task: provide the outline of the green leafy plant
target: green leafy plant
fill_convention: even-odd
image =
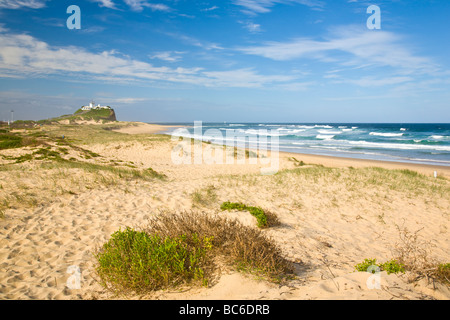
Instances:
[[[264,212],[261,208],[257,207],[248,206],[244,204],[240,203],[224,202],[221,206],[221,210],[226,210],[231,211],[229,210],[247,211],[251,214],[256,217],[257,221],[257,226],[261,228],[268,227],[267,218]]]
[[[375,273],[378,267],[380,272],[381,271],[385,271],[389,274],[394,273],[400,273],[398,272],[404,273],[405,271],[405,266],[398,262],[397,260],[393,259],[384,263],[378,263],[377,264],[376,259],[364,259],[364,261],[356,265],[355,264],[355,269],[360,272],[368,272]],[[373,268],[369,268],[373,266],[375,267]]]
[[[356,271],[363,272],[367,272],[370,266],[377,266],[378,268],[377,262],[376,264],[376,259],[364,259],[364,261],[356,265],[355,266]],[[373,274],[373,271],[372,272]]]
[[[132,290],[139,292],[158,289],[193,280],[198,280],[207,285],[204,266],[207,254],[212,248],[212,237],[199,238],[197,234],[183,235],[172,237],[162,237],[156,234],[151,235],[145,232],[126,228],[125,230],[115,232],[110,239],[95,255],[98,262],[96,270],[105,286],[115,291]]]
[[[389,274],[394,273],[405,273],[405,266],[394,259],[391,259],[391,260],[384,263],[380,265],[380,268],[385,271]]]

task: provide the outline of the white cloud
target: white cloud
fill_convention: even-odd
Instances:
[[[207,12],[215,10],[219,8],[219,7],[214,5],[214,6],[200,10],[206,12]]]
[[[94,0],[92,1],[99,2],[101,7],[105,7],[113,9],[117,9],[116,8],[115,2],[114,4],[112,0]]]
[[[177,52],[165,51],[163,52],[158,52],[154,54],[149,56],[149,58],[154,59],[158,59],[163,60],[169,62],[176,62],[181,60],[183,58],[179,55],[183,53],[184,52]]]
[[[261,26],[260,24],[256,24],[251,22],[249,22],[245,24],[245,28],[250,32],[253,33],[257,33],[261,32]]]
[[[8,34],[0,33],[0,75],[8,77],[22,76],[27,77],[33,76],[44,77],[52,75],[62,75],[73,81],[91,81],[100,80],[117,82],[124,81],[143,81],[149,83],[161,82],[189,84],[198,86],[221,87],[262,87],[266,85],[279,84],[295,80],[295,76],[277,75],[262,75],[252,69],[243,69],[223,71],[206,71],[201,68],[184,68],[156,67],[151,64],[121,55],[113,50],[96,53],[90,52],[83,48],[71,46],[67,47],[53,47],[29,35],[19,34]]]
[[[163,4],[156,4],[146,3],[148,4],[144,4],[144,6],[148,7],[154,11],[170,11],[171,9],[167,5]]]
[[[45,3],[49,0],[0,0],[0,8],[15,9],[20,9],[18,8],[26,7],[34,9],[39,9],[45,7]]]
[[[234,4],[240,6],[244,8],[242,11],[249,14],[254,15],[263,13],[267,13],[271,11],[271,8],[277,4],[300,4],[308,6],[314,8],[320,8],[324,7],[324,2],[317,0],[233,0]]]
[[[354,84],[358,86],[365,87],[376,87],[390,85],[388,86],[403,84],[415,80],[411,77],[399,76],[386,77],[380,78],[376,78],[372,76],[366,76],[368,77],[363,77],[359,79],[355,79],[341,80],[333,81],[336,83],[349,83]]]
[[[149,3],[148,1],[144,0],[124,0],[124,1],[132,10],[137,11],[142,11],[145,7],[149,8],[154,11],[170,11],[171,9],[167,5],[159,3]]]
[[[203,72],[211,81],[210,83],[206,82],[205,85],[210,86],[238,87],[242,87],[253,88],[261,87],[267,84],[289,82],[295,80],[296,78],[292,76],[278,75],[262,75],[257,73],[253,70],[249,68],[240,69],[227,71],[213,71]]]
[[[345,28],[337,28],[326,40],[315,40],[307,38],[299,38],[285,42],[267,42],[259,46],[241,48],[237,49],[245,54],[256,55],[279,61],[285,61],[303,58],[317,60],[324,62],[331,62],[338,63],[344,66],[386,66],[395,68],[405,73],[420,72],[435,72],[438,68],[427,58],[417,56],[403,43],[401,38],[393,33],[385,31],[375,31],[363,30],[349,26]]]

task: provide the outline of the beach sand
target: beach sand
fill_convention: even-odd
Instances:
[[[261,207],[276,214],[282,225],[262,230],[282,249],[283,254],[295,264],[296,278],[281,286],[237,271],[225,270],[211,286],[164,290],[144,296],[118,297],[136,299],[328,299],[450,299],[449,286],[424,279],[410,281],[411,274],[379,274],[380,287],[371,286],[372,273],[355,272],[355,265],[369,258],[382,262],[390,260],[402,243],[402,236],[407,232],[417,234],[420,247],[429,249],[428,258],[444,263],[450,262],[449,220],[450,208],[450,168],[294,154],[280,153],[278,175],[261,175],[262,164],[174,164],[171,157],[173,148],[180,142],[156,136],[147,139],[145,135],[166,130],[163,126],[139,123],[114,130],[124,134],[137,136],[135,141],[129,136],[100,143],[92,142],[81,146],[101,156],[83,161],[95,163],[120,163],[139,169],[151,168],[167,176],[166,180],[124,180],[113,174],[73,168],[44,167],[36,160],[12,165],[10,160],[0,159],[10,169],[0,170],[0,201],[7,202],[0,220],[0,299],[118,299],[100,286],[94,270],[95,262],[93,252],[120,228],[144,226],[149,217],[166,212],[203,212],[230,217],[256,228],[255,219],[247,212],[223,212],[218,208],[223,201],[241,202]],[[11,157],[30,153],[31,147],[3,150],[0,154]],[[192,194],[202,194],[206,190],[213,190],[214,197],[201,203],[195,201]],[[77,273],[72,270],[80,270],[80,287],[68,285]],[[405,172],[370,169],[373,167],[412,170]],[[201,144],[204,149],[216,147],[208,144]],[[423,176],[416,177],[410,172],[420,172]],[[74,150],[68,156],[77,157]],[[433,177],[434,171],[438,172],[438,178]]]

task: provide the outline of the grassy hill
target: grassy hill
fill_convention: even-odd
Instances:
[[[18,120],[14,122],[11,126],[11,128],[30,128],[36,125],[45,124],[51,124],[66,123],[67,121],[71,124],[75,124],[79,122],[86,121],[93,121],[101,123],[104,123],[117,121],[114,109],[104,109],[84,111],[79,108],[74,114],[65,115],[58,117],[42,120],[35,121],[31,120]]]

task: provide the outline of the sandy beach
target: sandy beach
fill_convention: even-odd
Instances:
[[[221,202],[233,201],[261,207],[276,214],[281,222],[279,226],[263,230],[281,249],[286,258],[294,263],[296,277],[287,283],[278,285],[235,270],[226,270],[209,286],[156,291],[148,295],[119,297],[125,299],[259,299],[263,300],[284,299],[331,300],[336,299],[393,300],[450,299],[450,286],[410,273],[387,274],[384,270],[378,276],[380,287],[370,286],[371,273],[355,271],[355,265],[368,258],[383,262],[390,260],[404,244],[404,235],[417,234],[413,244],[431,260],[447,264],[450,260],[450,196],[450,167],[421,165],[284,153],[280,153],[278,173],[274,175],[261,175],[261,169],[268,165],[260,163],[206,164],[175,164],[172,158],[174,147],[181,142],[156,134],[169,128],[164,126],[138,123],[121,126],[99,132],[89,126],[81,131],[73,126],[56,126],[41,129],[51,136],[65,135],[70,145],[48,143],[49,150],[61,153],[61,157],[78,161],[76,166],[59,166],[53,158],[18,162],[17,158],[37,151],[40,147],[30,146],[0,151],[0,200],[2,216],[0,220],[0,299],[118,299],[99,284],[93,252],[110,238],[112,233],[127,226],[138,227],[144,225],[149,217],[166,212],[204,212],[211,215],[223,215],[255,228],[255,218],[247,212],[226,212],[219,209]],[[131,169],[137,170],[152,169],[165,175],[167,179],[126,179],[122,170]],[[67,285],[78,271],[79,287]],[[95,164],[103,167],[114,166],[117,171],[87,167]],[[203,150],[223,147],[202,143]]]

